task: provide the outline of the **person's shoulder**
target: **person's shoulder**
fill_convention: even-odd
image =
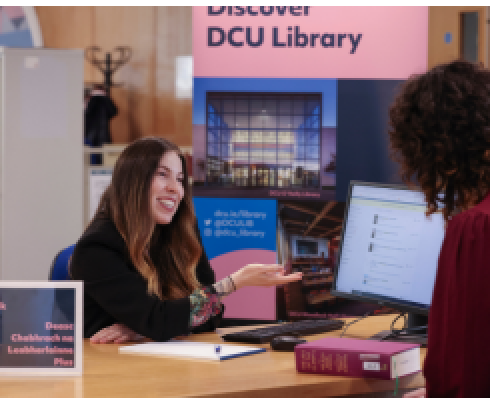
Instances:
[[[472,236],[481,238],[486,235],[490,235],[490,196],[487,196],[485,199],[475,206],[452,217],[447,226],[447,233],[454,232],[458,232],[467,237]]]
[[[120,269],[120,264],[124,264],[128,261],[129,255],[127,247],[123,238],[118,231],[114,223],[109,219],[94,219],[87,228],[75,246],[71,259],[70,271],[72,279],[87,281],[110,275],[114,273],[114,269]]]
[[[126,245],[123,238],[117,229],[113,221],[107,218],[99,218],[92,221],[78,242],[76,246],[81,247],[94,244],[101,245],[120,250],[124,249]]]

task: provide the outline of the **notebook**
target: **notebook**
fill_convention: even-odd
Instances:
[[[167,342],[150,342],[127,346],[122,346],[118,349],[120,353],[148,355],[181,358],[197,359],[219,361],[258,353],[267,351],[266,349],[259,347],[208,343],[184,341],[171,341]]]

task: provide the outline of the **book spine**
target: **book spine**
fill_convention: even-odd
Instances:
[[[330,349],[317,349],[297,347],[295,351],[296,361],[296,367],[298,372],[343,376],[384,379],[387,380],[391,379],[391,356],[383,354],[376,354]]]

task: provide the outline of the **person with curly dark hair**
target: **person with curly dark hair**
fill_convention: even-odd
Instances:
[[[447,223],[444,241],[441,249],[429,318],[427,354],[424,366],[426,388],[409,393],[405,397],[490,397],[490,345],[488,341],[490,302],[489,286],[490,272],[490,72],[478,65],[463,61],[456,61],[437,66],[424,74],[411,77],[403,86],[390,111],[390,137],[393,154],[401,164],[402,179],[407,183],[418,182],[428,202],[428,214],[441,210]]]

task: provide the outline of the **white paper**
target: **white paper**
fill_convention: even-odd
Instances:
[[[123,346],[119,348],[120,353],[127,353],[148,355],[165,356],[181,358],[187,358],[211,360],[223,360],[237,357],[266,351],[265,348],[246,346],[241,346],[225,344],[218,344],[198,342],[180,341],[172,341],[168,342],[151,342],[127,346]],[[216,351],[219,347],[219,353]]]
[[[399,377],[420,371],[421,370],[420,363],[420,347],[416,347],[409,350],[401,352],[391,357],[391,379],[395,379],[397,376]]]

